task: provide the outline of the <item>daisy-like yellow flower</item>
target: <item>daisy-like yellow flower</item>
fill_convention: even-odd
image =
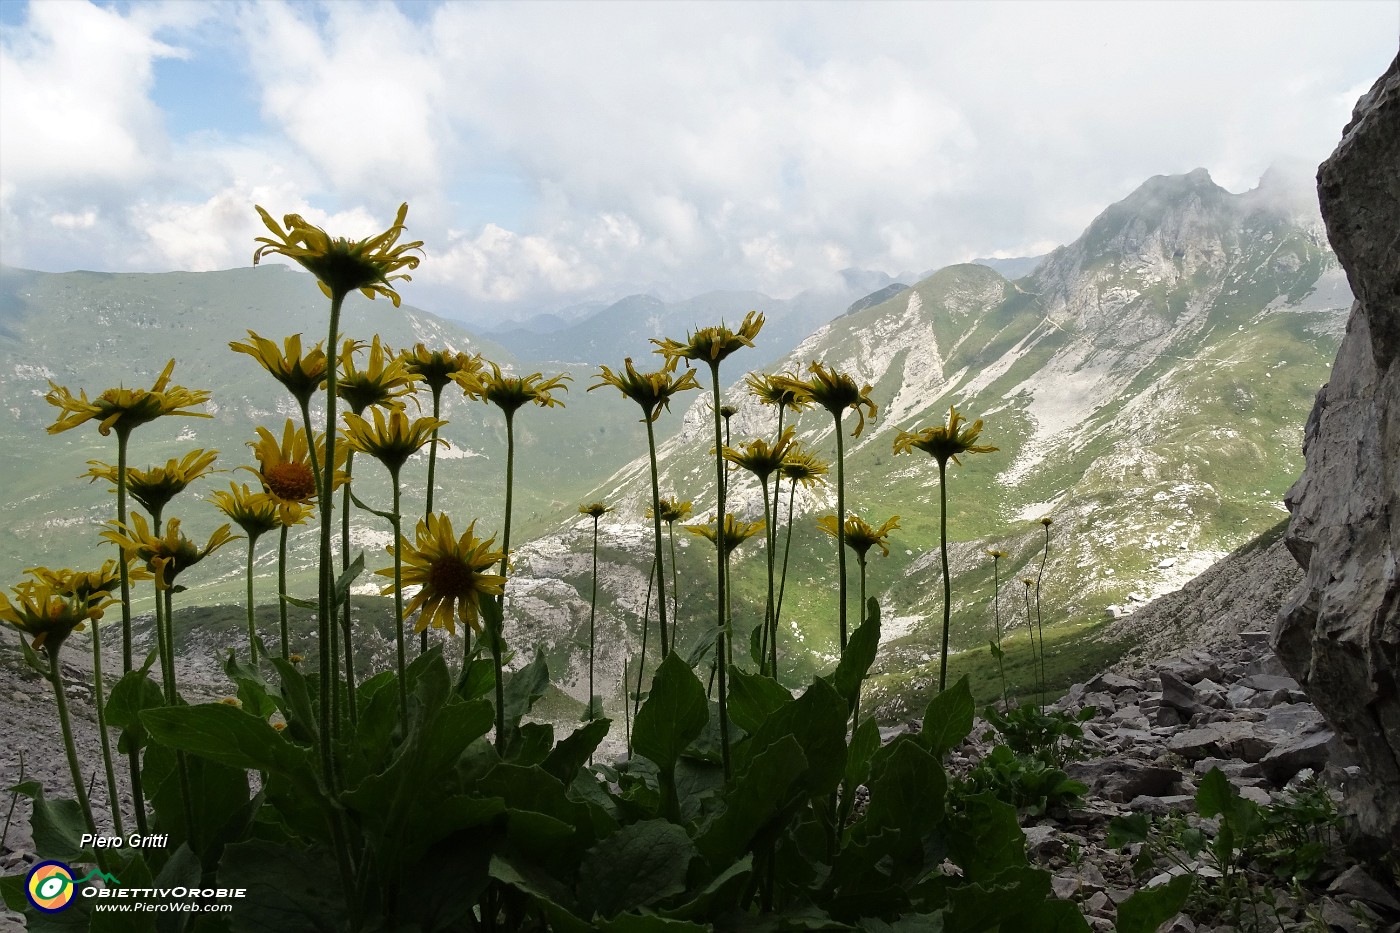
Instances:
[[[120,547],[127,558],[141,561],[154,576],[157,589],[163,590],[171,588],[181,572],[196,564],[222,546],[237,538],[230,533],[230,527],[227,523],[215,530],[204,547],[200,548],[181,533],[179,519],[169,519],[163,535],[156,537],[140,513],[134,513],[128,525],[111,520],[112,529],[102,532],[102,536]]]
[[[1039,519],[1039,523],[1047,528],[1053,523],[1053,519],[1049,516],[1045,516]]]
[[[365,409],[374,406],[402,408],[401,396],[412,394],[417,376],[407,368],[402,355],[397,356],[375,335],[369,347],[366,369],[356,367],[355,355],[358,350],[367,348],[362,342],[346,339],[340,357],[340,369],[337,387],[338,396],[345,400],[355,414],[362,414]]]
[[[505,375],[496,363],[490,362],[492,373],[488,375],[473,374],[470,378],[461,372],[452,376],[469,396],[497,406],[509,416],[524,405],[531,402],[541,407],[563,407],[564,403],[551,395],[554,390],[569,391],[563,383],[572,379],[568,374],[561,374],[545,380],[542,373],[534,373],[523,377]]]
[[[1007,558],[1009,554],[1003,551],[992,549],[987,549],[985,552],[995,560]]]
[[[975,444],[984,424],[980,418],[964,427],[965,417],[950,405],[948,420],[946,424],[929,427],[913,433],[899,431],[893,443],[894,454],[909,452],[916,448],[929,454],[942,465],[951,460],[954,464],[961,465],[958,456],[962,454],[994,452],[999,448]]]
[[[210,392],[192,390],[168,384],[176,361],[171,358],[150,390],[118,388],[105,390],[94,401],[89,401],[84,389],[76,399],[68,389],[49,381],[51,391],[44,397],[49,403],[59,408],[62,413],[56,422],[48,428],[48,433],[53,434],[68,430],[94,418],[99,419],[99,432],[106,437],[114,427],[120,436],[125,436],[135,427],[165,415],[185,415],[193,417],[213,417],[206,413],[186,410],[192,406],[202,404],[210,398]]]
[[[765,321],[764,314],[750,311],[736,331],[723,324],[697,329],[689,333],[685,343],[671,339],[659,340],[654,338],[650,341],[658,346],[655,352],[663,355],[671,366],[680,359],[717,363],[743,346],[752,347],[754,338],[758,335]]]
[[[117,561],[108,559],[97,571],[76,571],[69,569],[51,569],[47,567],[35,567],[24,571],[39,583],[51,587],[56,593],[75,598],[91,606],[95,602],[104,602],[114,597],[120,587],[120,574]],[[141,567],[130,567],[128,571],[130,580],[141,580],[150,579],[150,575]]]
[[[231,483],[228,491],[215,491],[208,500],[242,529],[251,541],[256,541],[263,533],[282,527],[279,512],[280,506],[278,500],[264,492],[252,492],[247,484]]]
[[[752,440],[738,448],[726,447],[722,450],[725,459],[750,472],[763,481],[781,468],[793,442],[794,433],[792,427],[788,427],[775,443],[762,438]]]
[[[899,516],[894,516],[876,529],[858,516],[852,515],[846,519],[844,528],[845,544],[862,559],[872,547],[878,546],[884,555],[888,557],[889,551],[887,540],[889,533],[899,527]],[[833,514],[823,516],[818,519],[818,525],[825,532],[833,537],[838,537],[837,517]]]
[[[321,341],[303,355],[300,333],[285,338],[283,347],[280,351],[276,343],[249,330],[249,343],[229,342],[230,349],[252,356],[303,405],[326,383],[328,361]]]
[[[415,376],[436,393],[460,375],[464,380],[464,389],[469,382],[466,377],[481,372],[482,360],[479,354],[470,354],[449,350],[428,350],[423,343],[418,343],[410,350],[400,352],[399,359],[409,373]]]
[[[669,410],[670,399],[681,391],[700,388],[693,370],[688,370],[678,378],[675,372],[675,359],[668,359],[662,369],[647,373],[638,373],[630,357],[625,359],[624,372],[616,373],[605,365],[601,366],[597,377],[602,381],[589,387],[588,391],[610,385],[619,389],[623,395],[637,403],[643,409],[643,422],[655,422],[663,409]]]
[[[726,515],[723,538],[723,555],[727,556],[748,539],[762,532],[766,526],[765,521],[746,522],[738,519],[731,513]],[[715,521],[705,523],[684,525],[685,529],[718,545]]]
[[[790,445],[781,465],[779,471],[781,477],[800,484],[809,489],[818,485],[825,485],[830,466],[817,455],[795,442]]]
[[[746,376],[745,383],[760,403],[796,412],[811,408],[813,401],[796,374],[788,373],[773,375],[754,372]]]
[[[608,506],[601,502],[595,502],[579,506],[579,513],[583,515],[587,515],[597,519],[603,515],[613,511],[613,508]]]
[[[126,472],[127,490],[152,516],[158,516],[172,499],[197,479],[209,473],[218,453],[214,450],[195,449],[180,459],[172,458],[163,466],[148,469],[128,468]],[[91,468],[85,475],[91,480],[105,479],[116,485],[118,479],[116,466],[93,460],[88,462]]]
[[[376,457],[395,478],[410,456],[432,441],[435,430],[447,423],[438,419],[424,417],[410,420],[402,409],[391,410],[386,417],[382,408],[371,408],[373,424],[357,414],[347,412],[344,417],[346,427],[345,438],[351,449]],[[446,446],[446,440],[437,440],[439,444]]]
[[[814,361],[807,367],[812,376],[805,380],[783,375],[772,377],[772,381],[779,387],[803,394],[812,402],[827,410],[839,421],[847,408],[857,412],[859,421],[851,436],[856,437],[862,433],[867,416],[873,419],[877,413],[877,406],[870,397],[872,387],[868,384],[860,387],[851,376]]]
[[[305,430],[289,419],[285,423],[281,444],[265,427],[257,427],[258,441],[248,442],[260,464],[260,468],[242,467],[259,476],[265,490],[284,507],[295,504],[305,505],[316,501],[318,491]],[[338,446],[336,452],[336,468],[333,478],[335,489],[349,480],[341,468],[345,461],[346,447]],[[325,443],[323,434],[316,434],[316,441],[319,463],[325,462]],[[289,524],[284,516],[283,524]]]
[[[479,540],[474,536],[474,521],[460,537],[456,537],[449,516],[435,512],[416,525],[416,545],[401,536],[398,544],[405,568],[402,579],[405,586],[418,585],[420,589],[405,609],[405,616],[421,610],[414,631],[422,632],[429,626],[446,629],[455,635],[457,619],[476,632],[481,632],[477,597],[503,595],[505,580],[503,576],[485,572],[504,557],[503,552],[490,550],[496,539]],[[377,570],[377,575],[393,577],[394,567]],[[380,592],[387,596],[395,590],[391,583]]]
[[[47,583],[27,581],[10,588],[17,599],[13,603],[4,594],[0,594],[0,621],[5,621],[32,638],[32,647],[36,650],[47,648],[50,653],[57,651],[72,632],[82,630],[88,621],[95,621],[101,617],[105,608],[116,600],[103,600],[94,604],[66,595]]]
[[[409,253],[415,250],[421,252],[422,242],[397,243],[404,230],[408,206],[405,202],[399,208],[394,224],[384,232],[360,241],[332,237],[297,214],[286,214],[280,227],[260,205],[255,208],[274,238],[258,237],[254,241],[261,244],[255,251],[252,262],[257,265],[265,254],[274,253],[286,256],[310,271],[317,278],[323,292],[334,301],[357,289],[370,299],[383,294],[398,308],[402,300],[390,283],[396,280],[410,280],[411,276],[397,270],[417,268],[420,258]]]
[[[689,500],[681,501],[675,498],[663,497],[659,500],[661,520],[670,524],[687,517],[692,513],[693,503]],[[646,518],[652,518],[654,513],[652,508],[648,507],[646,511]]]

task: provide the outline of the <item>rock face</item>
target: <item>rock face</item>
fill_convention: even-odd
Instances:
[[[1286,498],[1292,515],[1285,543],[1305,570],[1305,578],[1282,609],[1273,635],[1277,655],[1338,733],[1354,745],[1372,786],[1351,802],[1364,834],[1400,852],[1400,571],[1400,299],[1400,62],[1398,58],[1357,106],[1338,148],[1319,169],[1319,197],[1328,234],[1356,297],[1329,383],[1320,391],[1305,430],[1306,469]]]

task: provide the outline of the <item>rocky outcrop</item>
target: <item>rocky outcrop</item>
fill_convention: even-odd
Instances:
[[[1356,298],[1330,380],[1318,395],[1305,430],[1306,469],[1286,498],[1292,515],[1285,543],[1306,572],[1281,613],[1273,635],[1277,655],[1337,732],[1354,747],[1372,786],[1351,799],[1362,833],[1400,852],[1400,571],[1400,305],[1400,87],[1400,62],[1398,58],[1357,106],[1338,147],[1318,172],[1319,197],[1328,235]]]

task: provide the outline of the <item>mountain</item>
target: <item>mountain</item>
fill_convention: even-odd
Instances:
[[[969,260],[972,264],[983,265],[996,271],[1009,280],[1019,279],[1033,271],[1046,257],[1042,256],[1026,257],[979,258]]]
[[[776,299],[760,293],[747,291],[717,291],[678,301],[667,301],[650,294],[633,295],[554,327],[531,325],[493,332],[493,338],[521,360],[546,361],[593,370],[604,364],[617,368],[625,357],[633,357],[640,369],[655,368],[651,339],[674,336],[721,319],[737,323],[748,311],[761,311],[768,319],[763,343],[757,347],[753,366],[765,365],[778,359],[820,326],[842,313],[852,302],[892,281],[883,273],[845,270],[837,287],[807,290],[789,299]]]
[[[1199,169],[1186,175],[1155,177],[1100,215],[1075,242],[1054,251],[1029,275],[1013,283],[985,265],[964,264],[941,270],[891,299],[829,323],[769,369],[794,371],[817,359],[872,385],[880,416],[847,445],[848,507],[875,523],[900,515],[890,555],[870,561],[871,592],[886,608],[882,667],[897,674],[889,689],[929,679],[941,618],[936,467],[926,456],[893,456],[895,433],[945,421],[949,404],[985,423],[981,442],[1000,448],[949,468],[955,647],[984,645],[993,628],[993,569],[985,548],[1009,552],[1000,566],[1002,623],[1021,627],[1027,615],[1019,579],[1039,577],[1045,542],[1040,517],[1053,517],[1041,604],[1047,625],[1095,625],[1178,586],[1282,518],[1281,496],[1299,470],[1302,423],[1337,347],[1350,295],[1312,206],[1250,193],[1231,195]],[[835,659],[834,541],[815,530],[813,517],[834,510],[834,494],[799,492],[784,627],[793,682]],[[603,529],[603,589],[613,653],[637,651],[636,619],[647,599],[648,536],[640,518],[647,489],[645,460],[638,460],[597,488],[596,495],[620,507]],[[574,644],[589,573],[582,522],[565,522],[550,535],[522,546],[519,562],[531,592],[516,603],[520,628],[546,647]],[[714,505],[709,399],[702,395],[686,410],[681,431],[661,447],[662,490],[695,501],[698,518]],[[704,632],[714,554],[706,542],[679,539],[682,632]],[[738,550],[734,578],[736,628],[743,639],[762,614],[763,549],[757,538]],[[773,413],[742,394],[736,380],[758,357],[745,349],[725,363],[734,443],[774,431]],[[797,419],[798,438],[829,458],[834,451],[832,419],[818,410]],[[754,481],[736,474],[729,501],[746,520],[763,517]]]

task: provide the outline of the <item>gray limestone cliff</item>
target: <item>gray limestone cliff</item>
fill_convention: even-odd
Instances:
[[[1337,148],[1317,173],[1320,204],[1329,237],[1356,298],[1329,382],[1319,393],[1305,429],[1306,468],[1286,499],[1292,514],[1285,544],[1305,570],[1304,579],[1282,609],[1273,634],[1277,655],[1340,735],[1354,747],[1372,785],[1351,801],[1361,832],[1379,844],[1400,852],[1400,559],[1400,62],[1398,58],[1359,102]]]

